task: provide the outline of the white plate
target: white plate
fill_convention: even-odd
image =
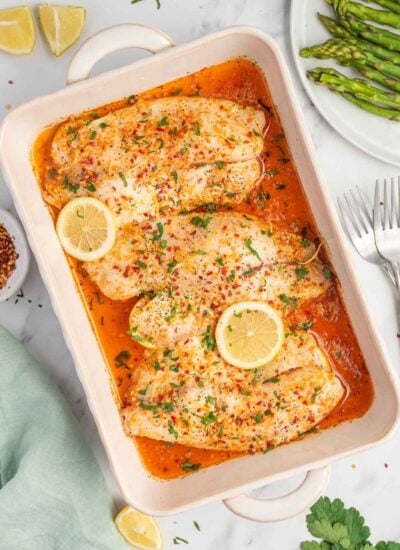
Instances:
[[[0,303],[6,300],[16,293],[21,287],[25,279],[28,272],[30,260],[29,255],[29,250],[25,236],[25,235],[18,221],[7,211],[3,209],[0,209],[0,224],[3,224],[12,238],[14,242],[18,258],[16,262],[16,267],[12,275],[5,286],[0,291]]]
[[[308,94],[315,106],[331,126],[346,139],[364,151],[377,158],[400,167],[400,123],[386,120],[365,112],[321,86],[315,84],[307,79],[306,74],[307,70],[317,66],[334,67],[350,76],[360,76],[355,70],[341,67],[333,61],[301,58],[298,53],[301,48],[323,42],[331,37],[315,14],[319,12],[332,16],[332,11],[323,0],[292,0],[290,25],[291,29],[291,41],[294,59],[302,82]]]

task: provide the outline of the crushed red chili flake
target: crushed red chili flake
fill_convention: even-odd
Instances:
[[[16,261],[18,257],[13,240],[4,225],[0,223],[0,290],[6,286],[7,282],[13,273],[16,267]]]

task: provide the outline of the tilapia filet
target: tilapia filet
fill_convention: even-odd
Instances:
[[[243,199],[260,177],[262,168],[259,159],[263,146],[263,133],[266,122],[263,110],[242,106],[228,100],[193,97],[174,97],[151,100],[138,100],[135,104],[90,121],[72,120],[60,126],[53,140],[51,150],[52,165],[47,174],[45,182],[45,198],[51,204],[59,208],[75,196],[88,195],[97,197],[106,203],[114,212],[118,225],[157,218],[166,213],[190,210],[205,204],[234,205]]]

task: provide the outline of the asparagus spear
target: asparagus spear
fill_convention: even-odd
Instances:
[[[400,14],[390,11],[373,9],[359,3],[348,0],[326,0],[327,3],[333,6],[333,7],[340,17],[342,17],[349,13],[362,20],[368,20],[380,24],[389,26],[400,29]]]
[[[328,86],[332,91],[343,92],[349,92],[357,98],[376,104],[382,105],[396,109],[399,109],[400,116],[400,94],[392,92],[387,92],[370,84],[366,81],[361,79],[351,79],[333,69],[318,67],[307,72],[308,78],[318,84]]]
[[[372,46],[367,43],[363,43],[361,47],[350,43],[346,40],[342,40],[333,38],[322,44],[304,48],[300,51],[300,55],[307,58],[312,57],[320,59],[336,59],[340,61],[355,60],[360,61],[364,61],[373,68],[388,75],[396,78],[400,78],[400,60],[398,55],[390,52],[393,56],[393,60],[399,62],[399,65],[382,59],[370,52]]]
[[[347,61],[341,61],[341,65],[346,66],[352,67],[358,70],[362,76],[379,84],[385,87],[396,91],[400,93],[400,81],[390,78],[376,70],[370,67],[364,62],[352,60]]]
[[[370,42],[380,45],[391,51],[400,51],[400,35],[392,32],[363,22],[349,15],[340,18],[341,25],[351,32]]]
[[[337,38],[345,39],[350,38],[354,36],[352,32],[348,30],[343,26],[336,20],[322,14],[318,12],[317,15],[319,19],[331,35]]]
[[[394,121],[400,121],[400,111],[392,110],[380,107],[368,102],[355,97],[348,93],[340,93],[341,96],[348,101],[354,104],[358,107],[372,114]],[[339,93],[338,91],[334,93]]]
[[[380,5],[386,9],[387,9],[400,14],[400,4],[394,0],[365,0],[365,2],[369,3],[372,1],[375,3]]]

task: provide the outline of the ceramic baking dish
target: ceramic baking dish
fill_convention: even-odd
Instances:
[[[76,54],[70,66],[68,76],[69,86],[59,92],[33,100],[10,113],[4,122],[0,134],[0,154],[2,168],[60,322],[111,464],[126,500],[135,507],[150,514],[161,515],[174,513],[212,500],[221,499],[236,513],[261,521],[282,519],[295,514],[311,504],[325,488],[329,472],[328,466],[333,460],[376,445],[389,437],[399,421],[399,391],[381,340],[361,294],[344,245],[343,234],[316,165],[314,151],[294,94],[289,73],[281,53],[272,39],[257,29],[245,27],[232,28],[175,48],[172,40],[159,31],[136,25],[121,25],[101,32],[88,40]],[[341,282],[346,305],[375,387],[375,400],[369,412],[362,418],[279,448],[266,455],[248,456],[218,465],[181,479],[162,481],[150,477],[143,467],[133,442],[125,436],[111,391],[109,377],[105,363],[56,235],[51,217],[44,205],[31,165],[31,148],[39,132],[45,127],[56,123],[72,114],[80,113],[179,78],[185,75],[238,56],[245,56],[256,62],[267,77],[273,100],[279,111],[293,157],[320,231],[327,244],[332,262]],[[94,78],[88,78],[90,71],[99,59],[112,51],[128,47],[140,47],[154,52],[155,56]],[[297,473],[311,471],[300,488],[293,493],[272,501],[260,501],[243,495],[247,491]]]

